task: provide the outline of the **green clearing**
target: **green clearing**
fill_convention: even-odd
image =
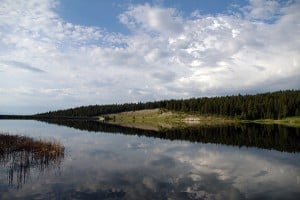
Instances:
[[[246,123],[250,122],[250,123],[267,124],[277,124],[285,126],[300,128],[300,116],[296,116],[292,117],[288,117],[283,119],[274,120],[276,119],[267,119],[251,120],[244,120],[241,122],[246,122]]]
[[[109,120],[105,121],[112,124],[116,124],[128,127],[132,127],[144,129],[149,130],[156,130],[176,128],[182,127],[203,125],[208,126],[224,124],[230,123],[234,123],[236,121],[229,118],[214,116],[207,116],[192,114],[181,112],[174,112],[163,109],[144,109],[146,110],[132,111],[106,115],[105,118]],[[103,119],[103,117],[99,117],[99,119]]]
[[[99,117],[99,121],[100,120],[105,118],[107,123],[121,125],[121,126],[132,127],[148,130],[157,130],[177,128],[195,126],[212,126],[228,124],[239,123],[247,123],[270,124],[277,124],[292,127],[300,128],[300,116],[286,118],[278,120],[270,119],[248,120],[243,120],[235,119],[227,117],[220,116],[206,115],[195,114],[180,112],[169,111],[165,109],[145,109],[143,110],[133,111],[117,113]]]

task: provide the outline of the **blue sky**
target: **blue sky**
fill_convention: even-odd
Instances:
[[[125,1],[115,0],[110,1],[108,0],[101,1],[97,0],[89,0],[88,3],[81,0],[60,0],[60,5],[57,9],[57,11],[64,20],[77,24],[88,26],[95,26],[102,27],[110,31],[116,32],[121,32],[128,35],[128,29],[123,24],[118,21],[118,15],[127,10],[130,5],[146,4],[146,3],[150,4],[154,6],[158,6],[166,8],[170,7],[175,8],[184,16],[188,16],[196,10],[199,10],[202,14],[213,15],[221,13],[225,13],[232,10],[233,5],[237,4],[241,6],[246,5],[247,1],[243,0],[191,0],[187,1],[177,0],[156,0],[152,1],[140,0],[123,0]]]
[[[223,1],[211,0],[172,1],[168,0],[142,1],[112,1],[46,0],[0,0],[0,114],[28,114],[85,105],[147,101],[175,98],[183,98],[264,92],[287,89],[300,89],[300,43],[299,39],[300,31],[300,0],[294,0],[230,0]]]

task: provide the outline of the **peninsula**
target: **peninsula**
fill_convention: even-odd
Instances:
[[[98,120],[102,122],[146,129],[170,128],[177,127],[199,125],[212,125],[234,123],[252,123],[277,124],[296,127],[300,127],[300,90],[286,90],[252,95],[240,95],[208,97],[193,98],[187,99],[176,99],[147,102],[129,103],[121,104],[95,105],[83,106],[69,109],[53,111],[25,116],[17,116],[1,115],[0,119],[8,118],[13,119],[54,119],[52,118],[63,120],[69,119],[86,120]]]

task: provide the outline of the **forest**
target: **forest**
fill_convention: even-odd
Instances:
[[[256,119],[280,119],[291,116],[300,116],[300,90],[286,90],[284,91],[271,92],[252,95],[240,95],[225,96],[207,97],[184,99],[176,99],[148,102],[103,105],[93,105],[77,107],[64,110],[60,110],[37,114],[36,117],[90,117],[122,112],[129,111],[133,111],[145,109],[152,109],[157,108],[175,111],[206,115],[211,115],[226,116],[239,119],[247,119],[251,120]]]

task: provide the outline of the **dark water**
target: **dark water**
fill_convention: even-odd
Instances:
[[[22,177],[18,179],[18,174],[11,180],[9,163],[0,158],[0,199],[300,199],[300,129],[271,126],[244,125],[221,127],[206,127],[157,132],[118,127],[94,122],[56,121],[47,122],[12,120],[0,120],[0,132],[22,135],[49,141],[59,141],[65,148],[64,156],[60,162],[48,162],[46,166],[41,167],[37,164],[28,167],[26,171],[21,173]],[[19,158],[12,154],[10,158],[17,163]]]

